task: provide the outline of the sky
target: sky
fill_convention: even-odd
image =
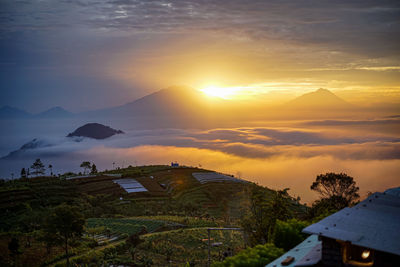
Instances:
[[[279,93],[290,97],[322,87],[329,89],[350,102],[367,105],[400,103],[400,2],[396,0],[388,1],[349,1],[299,0],[295,1],[181,0],[172,1],[84,0],[57,1],[53,0],[0,0],[0,105],[10,105],[33,112],[39,112],[54,106],[60,106],[75,112],[120,105],[171,85],[187,85],[197,89],[222,87],[235,88],[234,92],[239,97],[262,94]]]

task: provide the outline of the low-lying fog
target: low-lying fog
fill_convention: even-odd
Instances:
[[[45,165],[53,164],[53,171],[57,174],[69,171],[80,172],[79,164],[83,161],[93,161],[100,170],[111,169],[113,165],[123,167],[131,165],[168,164],[172,161],[176,161],[183,165],[195,166],[227,173],[276,189],[289,187],[292,195],[300,196],[303,202],[310,202],[317,197],[309,188],[316,175],[327,172],[345,172],[354,177],[364,197],[368,191],[373,192],[400,185],[400,117],[351,121],[336,120],[320,121],[283,121],[248,123],[246,127],[204,129],[142,129],[128,120],[96,121],[117,129],[123,130],[126,134],[116,135],[104,140],[85,139],[80,142],[76,142],[65,136],[80,126],[91,121],[73,119],[53,120],[23,120],[1,121],[0,156],[5,156],[35,138],[41,141],[43,147],[27,150],[18,157],[0,160],[0,176],[4,178],[18,177],[22,167],[28,168],[36,158],[41,158]]]

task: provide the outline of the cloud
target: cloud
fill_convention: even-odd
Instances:
[[[397,118],[397,115],[393,115],[395,116],[391,116],[392,118],[385,119],[365,120],[329,120],[313,121],[305,122],[302,124],[306,125],[325,126],[338,126],[353,125],[351,126],[358,125],[399,125],[400,123],[400,119]]]
[[[44,1],[20,2],[16,4],[12,1],[2,2],[3,10],[0,14],[0,21],[4,22],[3,31],[60,29],[76,26],[80,27],[84,26],[98,29],[135,33],[189,33],[200,31],[222,33],[243,38],[278,40],[284,40],[312,44],[325,44],[333,48],[355,52],[372,52],[380,54],[397,52],[399,25],[400,4],[396,0],[388,1],[271,1],[225,1],[217,0],[199,1],[195,0],[183,1],[179,0],[171,1],[148,0],[142,1],[85,1]]]
[[[310,87],[324,86],[352,88],[361,85],[365,88],[373,86],[393,87],[399,83],[395,76],[399,63],[398,44],[400,40],[400,5],[398,1],[321,1],[317,0],[273,1],[176,0],[172,1],[159,0],[107,1],[94,0],[48,1],[18,1],[6,0],[0,2],[0,84],[2,88],[0,105],[12,105],[38,110],[45,105],[56,104],[71,110],[103,107],[122,104],[153,91],[158,87],[166,87],[172,84],[182,83],[197,87],[216,80],[233,86],[267,82],[311,82]],[[48,95],[46,99],[37,97],[36,92]]]
[[[69,171],[80,171],[79,166],[82,161],[90,161],[95,163],[100,170],[113,168],[112,162],[116,162],[117,166],[124,167],[129,165],[168,164],[173,160],[189,166],[197,166],[241,176],[247,179],[276,189],[290,187],[292,194],[299,195],[308,203],[317,197],[308,189],[317,174],[328,172],[345,172],[354,177],[361,188],[363,196],[369,191],[384,190],[389,187],[398,186],[398,179],[400,155],[400,144],[399,135],[396,131],[380,133],[381,124],[375,124],[360,132],[358,122],[341,126],[335,126],[334,130],[315,127],[313,130],[293,127],[252,127],[213,129],[208,130],[162,129],[145,130],[125,129],[126,134],[114,136],[105,140],[96,140],[86,139],[81,142],[76,142],[64,137],[44,137],[45,143],[53,146],[29,150],[20,157],[10,160],[0,160],[0,176],[10,178],[12,171],[16,176],[22,167],[28,168],[38,156],[46,165],[53,164],[55,173],[63,173]]]
[[[47,156],[88,150],[100,145],[111,148],[127,148],[150,145],[183,147],[187,147],[213,150],[245,158],[274,158],[278,157],[301,158],[310,158],[325,155],[340,159],[365,160],[381,160],[400,159],[400,138],[395,135],[368,133],[359,134],[346,130],[332,132],[328,130],[309,130],[298,128],[271,128],[256,127],[252,128],[213,129],[204,131],[196,130],[171,129],[137,130],[128,131],[123,135],[114,136],[106,140],[95,140],[85,139],[81,142],[75,142],[67,138],[62,138],[59,142],[46,140],[42,142],[54,145],[50,147],[41,147],[37,149],[32,149],[19,154],[22,158],[31,157],[35,155]],[[355,121],[353,125],[359,125]]]

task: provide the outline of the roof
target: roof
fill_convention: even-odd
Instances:
[[[400,255],[400,188],[394,188],[388,190],[383,193],[374,193],[365,200],[351,208],[345,208],[332,215],[327,217],[322,220],[303,229],[304,233],[315,234],[334,239],[351,242],[352,244],[398,255]]]
[[[396,187],[398,188],[392,188],[385,191],[386,194],[388,194],[396,196],[400,198],[400,187]]]
[[[287,266],[291,267],[300,266],[309,266],[313,265],[317,263],[321,260],[321,241],[319,241],[317,235],[311,235],[301,243],[283,255],[267,265],[265,267],[276,267]],[[283,265],[280,263],[288,257],[293,257],[294,261],[288,265]]]

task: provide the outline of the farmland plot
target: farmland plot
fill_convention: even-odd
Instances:
[[[137,234],[141,232],[145,229],[149,233],[154,232],[164,227],[169,226],[174,226],[173,224],[162,221],[141,219],[117,218],[89,218],[87,221],[87,228],[104,227],[110,230],[111,233],[117,235],[127,234],[128,235]]]
[[[196,173],[192,173],[193,177],[195,178],[202,184],[213,182],[226,182],[241,183],[245,183],[246,181],[236,178],[218,173],[214,172],[194,172]]]

